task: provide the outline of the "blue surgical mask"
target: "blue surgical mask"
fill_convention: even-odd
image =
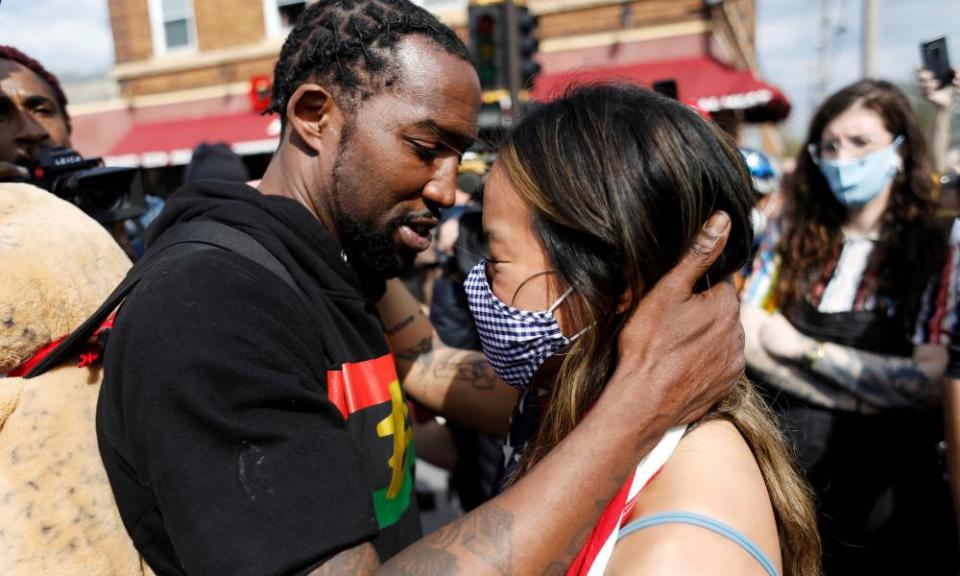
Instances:
[[[566,297],[573,291],[570,287],[549,309],[540,311],[526,311],[515,308],[504,303],[496,297],[488,283],[485,270],[486,260],[481,260],[471,271],[464,284],[469,305],[485,355],[498,376],[504,381],[522,392],[528,388],[537,370],[551,356],[574,341],[583,331],[570,338],[564,336],[553,313]]]
[[[827,181],[831,191],[840,203],[852,207],[861,207],[880,194],[898,173],[902,165],[902,160],[896,150],[903,141],[903,136],[898,136],[889,146],[858,158],[847,160],[829,160],[812,156]]]

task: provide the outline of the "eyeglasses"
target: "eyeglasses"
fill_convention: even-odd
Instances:
[[[815,161],[824,157],[831,159],[836,158],[839,154],[841,150],[847,150],[852,157],[861,157],[885,145],[883,137],[860,136],[858,135],[845,140],[835,139],[820,143],[811,143],[807,146],[807,150],[811,157]]]

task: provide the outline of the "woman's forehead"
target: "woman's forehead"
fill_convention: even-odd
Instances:
[[[882,116],[873,110],[859,105],[854,105],[832,119],[824,129],[824,135],[829,135],[837,137],[853,135],[867,135],[887,132]]]
[[[502,167],[494,165],[484,189],[483,224],[492,250],[497,250],[497,256],[527,257],[539,261],[543,260],[543,246],[532,225],[532,208],[519,194]]]
[[[529,231],[530,209],[520,197],[512,183],[505,173],[504,169],[499,163],[495,163],[491,170],[484,188],[483,211],[483,225],[491,239],[506,240],[511,234],[522,234]]]

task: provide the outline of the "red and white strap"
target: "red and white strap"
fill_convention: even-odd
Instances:
[[[604,511],[590,537],[579,553],[567,572],[567,576],[602,576],[611,557],[619,529],[632,510],[637,496],[642,489],[662,468],[676,448],[686,431],[686,426],[679,426],[671,429],[664,435],[656,446],[638,465],[633,473]]]

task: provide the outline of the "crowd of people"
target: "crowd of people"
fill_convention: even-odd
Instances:
[[[320,0],[307,7],[285,42],[276,65],[270,111],[282,120],[280,143],[264,174],[252,174],[226,145],[198,146],[179,190],[162,201],[146,192],[137,210],[99,221],[36,184],[30,168],[44,149],[71,146],[67,99],[54,75],[17,48],[0,46],[0,444],[0,574],[742,574],[747,575],[958,574],[960,547],[952,496],[960,501],[960,213],[949,143],[950,112],[960,88],[919,72],[920,95],[936,110],[926,135],[904,91],[888,81],[867,79],[845,87],[820,103],[792,167],[738,143],[699,110],[639,86],[587,84],[529,110],[492,152],[475,153],[481,93],[469,52],[453,31],[408,0]],[[422,534],[414,465],[418,457],[449,468],[464,514],[428,535]]]

